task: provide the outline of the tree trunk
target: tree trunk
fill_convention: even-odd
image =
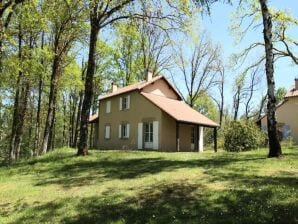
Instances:
[[[56,119],[55,121],[56,115],[55,117],[56,111],[56,107],[54,107],[53,112],[53,117],[52,122],[50,127],[50,131],[48,140],[48,144],[47,151],[45,152],[49,152],[49,151],[54,149],[55,145],[55,123]]]
[[[14,103],[13,119],[12,124],[12,129],[9,147],[9,159],[11,160],[15,160],[16,158],[16,146],[17,130],[19,125],[19,121],[20,105],[19,106],[20,93],[21,83],[23,75],[23,73],[20,69],[18,76],[16,85],[16,89]],[[18,52],[19,63],[21,63],[22,57],[22,40],[21,25],[19,25],[18,42],[19,54]]]
[[[99,27],[96,23],[96,19],[95,21],[91,19],[91,28],[90,37],[89,52],[87,69],[85,81],[84,100],[83,100],[81,116],[80,127],[80,137],[77,155],[83,155],[83,156],[88,154],[88,120],[89,118],[92,99],[93,93],[93,79],[95,71],[95,56],[97,40],[98,39]]]
[[[234,97],[234,121],[236,121],[238,117],[238,114],[240,102],[240,88],[238,88],[236,93]]]
[[[2,70],[2,62],[3,46],[4,33],[3,24],[3,19],[1,15],[0,20],[0,73]]]
[[[58,84],[60,73],[60,65],[59,60],[62,60],[58,57],[57,53],[54,57],[54,59],[52,69],[51,81],[50,88],[50,93],[49,97],[48,108],[47,116],[45,125],[43,141],[41,147],[40,154],[44,154],[50,149],[48,143],[49,145],[49,140],[51,129],[53,126],[54,116],[54,112],[56,104],[57,95],[58,89]]]
[[[73,104],[71,116],[71,139],[70,146],[73,146],[74,144],[74,140],[75,142],[74,137],[75,133],[76,119],[77,103],[78,100],[77,97],[76,93],[73,93]]]
[[[272,32],[272,18],[267,6],[267,0],[259,0],[261,8],[262,13],[264,30],[263,29],[265,47],[266,61],[266,67],[267,89],[268,87],[267,93],[268,97],[267,110],[267,125],[268,129],[269,147],[269,152],[268,157],[278,157],[282,155],[281,147],[279,141],[277,134],[276,121],[275,112],[276,108],[275,89],[274,75],[273,56]]]
[[[41,103],[42,95],[43,83],[42,74],[39,74],[38,94],[38,101],[36,119],[36,124],[35,135],[34,152],[33,151],[34,156],[36,156],[38,152],[40,139],[40,135],[41,119]],[[42,32],[41,49],[45,48],[44,47],[44,31]],[[44,64],[44,62],[42,58],[41,63],[43,66]]]
[[[77,147],[77,143],[79,131],[79,126],[80,122],[81,112],[83,97],[83,91],[80,91],[79,98],[79,100],[77,114],[75,128],[74,138],[73,145],[72,147],[75,148]]]
[[[64,147],[67,143],[68,144],[66,136],[66,100],[64,94],[62,95],[63,105],[63,131],[62,133],[63,141],[62,143]]]
[[[224,102],[224,80],[223,78],[221,84],[220,89],[221,87],[220,91],[221,95],[221,99],[219,111],[220,112],[219,119],[219,123],[221,127],[223,118]]]

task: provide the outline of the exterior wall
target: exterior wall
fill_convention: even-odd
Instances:
[[[157,94],[155,95],[165,96],[172,99],[178,99],[177,95],[164,79],[159,79],[159,80],[155,82],[150,85],[146,86],[143,90],[143,92],[148,93]]]
[[[298,143],[298,97],[291,97],[293,98],[288,98],[288,102],[287,100],[284,104],[277,108],[276,113],[277,122],[280,123],[288,124],[290,126],[291,134],[291,135],[294,139],[297,145]],[[262,128],[267,128],[267,118],[266,115],[263,119],[262,117],[261,124]]]
[[[176,122],[174,119],[164,112],[162,112],[161,134],[161,151],[172,151],[172,152],[176,151]]]
[[[150,120],[159,122],[159,135],[161,132],[161,123],[162,111],[146,99],[136,91],[131,92],[119,95],[106,99],[105,99],[100,102],[99,121],[99,130],[98,137],[99,141],[98,148],[103,149],[138,149],[138,123]],[[130,124],[130,133],[128,139],[119,139],[119,126],[122,122],[126,122]],[[127,110],[120,110],[119,105],[120,97],[124,97],[130,94],[130,108]],[[111,125],[111,139],[104,139],[104,129],[106,125]],[[111,112],[106,114],[106,107],[107,101],[111,101]],[[159,136],[159,141],[162,142],[161,136]],[[159,143],[159,149],[161,146]]]
[[[162,141],[161,142],[161,151],[168,151],[175,152],[177,151],[176,144],[176,120],[175,120],[163,111],[162,116],[161,137]],[[179,130],[180,152],[198,151],[195,149],[191,150],[191,128],[194,126],[192,125],[180,123],[179,126]],[[196,137],[196,127],[195,129],[195,135]],[[195,141],[199,139],[195,137]]]

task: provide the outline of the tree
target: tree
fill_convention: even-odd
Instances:
[[[276,105],[277,105],[283,101],[285,96],[286,96],[287,91],[286,88],[283,87],[279,87],[275,92],[276,100]]]
[[[265,49],[266,61],[266,73],[267,85],[268,89],[267,92],[268,99],[267,108],[267,123],[268,131],[269,149],[269,153],[268,157],[279,157],[282,153],[281,148],[277,134],[276,121],[275,111],[276,109],[276,99],[274,93],[275,88],[274,75],[274,69],[273,65],[274,61],[273,56],[272,31],[272,17],[269,11],[267,4],[267,0],[259,0],[260,5],[262,14],[263,21],[263,25],[264,31],[263,29]]]
[[[233,101],[234,117],[233,117],[235,122],[236,121],[238,117],[239,108],[241,103],[245,97],[244,91],[245,93],[244,87],[245,83],[246,73],[241,73],[240,75],[236,77],[234,84],[234,90],[235,92],[233,96]]]
[[[267,107],[268,133],[269,143],[269,157],[279,157],[282,153],[280,144],[277,137],[275,113],[276,107],[275,87],[274,76],[274,64],[280,57],[288,57],[296,64],[297,57],[294,55],[294,51],[289,46],[297,46],[295,41],[287,36],[286,35],[286,31],[289,25],[298,25],[297,19],[293,18],[289,13],[278,10],[268,9],[268,4],[267,0],[259,0],[257,1],[245,1],[240,11],[238,19],[238,26],[239,28],[246,18],[250,19],[249,25],[244,30],[241,35],[245,34],[252,25],[262,17],[263,37],[263,41],[259,42],[253,43],[240,54],[236,57],[241,60],[245,60],[250,52],[254,49],[261,47],[265,49],[265,54],[260,57],[255,63],[249,66],[251,68],[260,65],[264,60],[265,62],[267,89],[267,98],[268,96]],[[237,27],[236,23],[235,27]]]
[[[246,88],[245,99],[246,97],[245,108],[245,116],[246,120],[249,120],[252,116],[253,118],[254,114],[251,114],[252,109],[251,104],[253,97],[254,94],[257,90],[257,85],[259,85],[260,81],[260,74],[259,67],[257,67],[251,71],[249,83],[248,87]]]
[[[214,47],[208,37],[202,34],[198,43],[193,48],[190,58],[186,55],[184,55],[182,49],[180,48],[178,53],[177,64],[182,76],[183,84],[185,86],[187,93],[187,97],[184,97],[184,94],[177,88],[180,94],[189,105],[193,107],[196,100],[200,95],[205,93],[217,84],[217,77],[218,72],[217,65],[219,58],[219,47],[217,46]]]
[[[37,39],[40,31],[40,27],[36,23],[40,17],[40,13],[37,9],[36,2],[32,2],[32,4],[23,4],[22,7],[15,9],[18,16],[13,25],[18,28],[18,70],[17,81],[15,89],[14,104],[11,137],[10,135],[9,154],[10,160],[18,159],[20,154],[20,146],[22,139],[25,120],[29,98],[30,91],[32,84],[31,76],[33,78],[39,69],[38,65],[39,63],[33,56],[35,50],[34,43]]]
[[[46,153],[50,148],[52,132],[55,120],[55,110],[57,98],[59,83],[62,73],[62,67],[68,52],[71,48],[73,43],[78,37],[82,31],[80,17],[83,9],[80,1],[72,1],[70,4],[62,0],[57,0],[54,4],[49,2],[48,8],[49,16],[52,22],[54,39],[53,42],[53,51],[54,55],[53,58],[51,80],[50,87],[50,91],[47,116],[45,126],[43,139],[40,151],[41,155],[42,154]],[[59,7],[59,13],[55,12],[57,7]]]
[[[123,0],[116,2],[118,3],[107,1],[108,2],[103,2],[95,0],[89,0],[90,19],[90,23],[91,31],[90,29],[89,50],[87,68],[85,80],[85,84],[84,99],[82,104],[80,124],[80,138],[79,142],[77,155],[88,155],[88,147],[87,143],[88,139],[88,122],[92,100],[93,94],[93,78],[94,76],[96,63],[95,62],[96,47],[98,38],[99,31],[106,26],[120,19],[129,18],[129,14],[125,16],[118,13],[125,7],[125,6],[134,1],[132,0]]]
[[[223,65],[221,60],[219,60],[217,66],[218,73],[219,73],[216,85],[218,87],[219,97],[215,96],[210,96],[214,101],[217,104],[219,113],[219,123],[221,127],[224,115],[224,94],[225,76],[225,69]]]
[[[0,66],[1,64],[2,62],[3,44],[4,37],[5,31],[7,28],[11,20],[13,14],[15,10],[17,5],[25,1],[26,0],[2,0],[0,3]],[[9,11],[9,9],[10,9],[12,10]],[[6,13],[8,11],[10,12]],[[2,65],[0,68],[1,69]]]

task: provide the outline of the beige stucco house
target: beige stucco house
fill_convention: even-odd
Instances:
[[[279,132],[281,139],[287,139],[290,135],[294,140],[297,145],[298,143],[298,78],[295,79],[295,84],[287,93],[283,101],[277,106],[276,111],[276,116],[278,132]],[[263,130],[267,130],[267,116],[263,116],[259,121],[259,123],[261,126]]]
[[[203,127],[213,128],[215,137],[215,149],[216,147],[216,129],[219,125],[201,114],[187,105],[180,96],[173,86],[162,76],[152,77],[152,73],[148,72],[146,79],[147,80],[121,88],[113,84],[112,89],[110,93],[99,98],[99,110],[98,115],[94,115],[90,118],[90,122],[95,122],[95,127],[93,143],[94,148],[103,149],[124,149],[170,151],[203,151]]]

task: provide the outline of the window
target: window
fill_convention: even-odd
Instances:
[[[144,127],[145,141],[145,142],[152,143],[153,141],[153,122],[147,122],[149,123],[145,123]]]
[[[110,113],[111,111],[111,101],[107,101],[106,104],[106,113]]]
[[[121,97],[120,100],[120,110],[126,110],[130,108],[130,95],[129,95],[125,97]]]
[[[194,144],[195,142],[195,127],[191,127],[191,137],[190,135],[191,139],[191,144]]]
[[[128,123],[123,123],[125,124],[120,124],[119,127],[119,138],[126,139],[128,139],[129,138],[130,126]]]
[[[106,125],[105,128],[105,139],[110,139],[110,135],[111,129],[110,125]]]

